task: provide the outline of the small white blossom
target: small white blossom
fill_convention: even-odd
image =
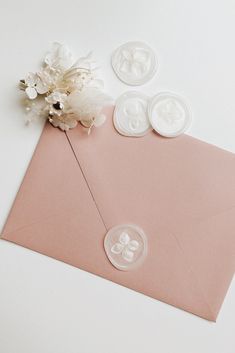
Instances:
[[[71,114],[65,114],[58,116],[59,115],[55,115],[49,118],[50,123],[55,127],[59,127],[62,131],[66,131],[73,128],[77,126],[77,121],[75,117]]]
[[[47,97],[45,99],[49,104],[49,114],[51,115],[55,115],[59,116],[63,114],[65,112],[65,108],[67,100],[67,96],[65,93],[57,92],[59,91],[55,91],[52,93]]]
[[[44,93],[48,92],[48,86],[45,84],[37,73],[36,74],[32,73],[28,73],[28,74],[25,79],[25,85],[27,86],[25,90],[26,93],[29,99],[34,99],[36,98],[38,94],[46,94]]]

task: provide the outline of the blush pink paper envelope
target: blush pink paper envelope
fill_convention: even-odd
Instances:
[[[163,138],[152,132],[141,138],[129,138],[119,135],[115,130],[112,123],[112,108],[107,111],[109,118],[105,125],[88,136],[80,126],[65,134],[48,123],[45,127],[3,231],[2,238],[62,261],[207,319],[215,321],[234,273],[235,265],[235,155],[185,135],[172,139]],[[136,224],[145,231],[148,241],[148,254],[142,265],[131,271],[122,271],[115,269],[106,256],[103,243],[107,230],[114,226],[128,223]]]

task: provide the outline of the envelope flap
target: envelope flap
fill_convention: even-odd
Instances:
[[[188,311],[214,321],[234,270],[234,264],[231,259],[234,242],[233,230],[235,225],[234,209],[235,193],[235,162],[234,155],[186,136],[175,139],[164,139],[152,132],[140,139],[123,137],[116,132],[112,124],[112,108],[107,113],[109,119],[105,125],[88,136],[80,126],[65,134],[47,124],[18,194],[3,232],[3,238],[61,260]],[[105,254],[103,242],[107,229],[122,223],[133,223],[143,228],[148,238],[149,252],[143,264],[136,271],[125,272],[119,271],[111,265]],[[224,242],[221,235],[225,232],[227,242]],[[223,258],[226,252],[229,259]],[[222,283],[221,288],[217,286],[218,282]]]
[[[142,214],[150,220],[157,218],[159,225],[168,225],[170,220],[172,231],[180,230],[188,224],[195,224],[235,206],[235,155],[186,135],[171,139],[163,138],[152,132],[141,138],[124,137],[117,133],[113,126],[112,119],[113,108],[106,111],[108,118],[107,122],[101,129],[97,129],[89,136],[80,128],[70,130],[67,134],[75,154],[87,181],[102,213],[107,218],[112,218],[112,224],[120,220],[119,213],[122,217],[131,211],[135,210],[135,217]],[[146,208],[147,203],[148,211],[143,213]],[[112,208],[108,207],[112,204]]]

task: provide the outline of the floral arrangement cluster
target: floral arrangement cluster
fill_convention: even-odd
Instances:
[[[26,94],[25,102],[27,113],[27,122],[31,122],[36,118],[46,118],[53,126],[58,127],[64,131],[74,128],[79,121],[87,128],[89,134],[93,126],[97,127],[103,124],[106,118],[102,111],[103,107],[111,102],[111,98],[103,92],[103,81],[96,77],[96,68],[91,58],[92,54],[90,53],[85,57],[81,57],[75,62],[71,53],[67,47],[58,43],[54,43],[52,49],[46,56],[40,71],[35,73],[29,72],[24,80],[20,80],[20,87]]]

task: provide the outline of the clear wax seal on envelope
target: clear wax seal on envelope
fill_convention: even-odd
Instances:
[[[139,227],[135,225],[129,224],[119,225],[112,228],[108,231],[104,240],[104,246],[106,254],[113,266],[120,270],[127,271],[134,269],[142,263],[147,253],[147,239],[145,234],[143,230]]]
[[[148,106],[148,114],[150,122],[154,130],[163,136],[168,137],[174,137],[182,134],[188,129],[191,124],[192,118],[190,109],[188,105],[182,97],[173,93],[164,92],[158,94],[151,99]]]
[[[151,130],[152,130],[148,117],[147,113],[148,101],[148,97],[142,93],[134,91],[130,91],[125,93],[118,98],[116,102],[113,118],[114,125],[117,131],[124,136],[128,136],[139,137],[143,136]]]
[[[141,85],[145,83],[151,79],[154,75],[156,71],[157,67],[157,62],[155,54],[153,50],[146,44],[142,42],[129,42],[122,45],[115,50],[112,56],[112,66],[114,71],[119,79],[125,83],[129,85]]]

